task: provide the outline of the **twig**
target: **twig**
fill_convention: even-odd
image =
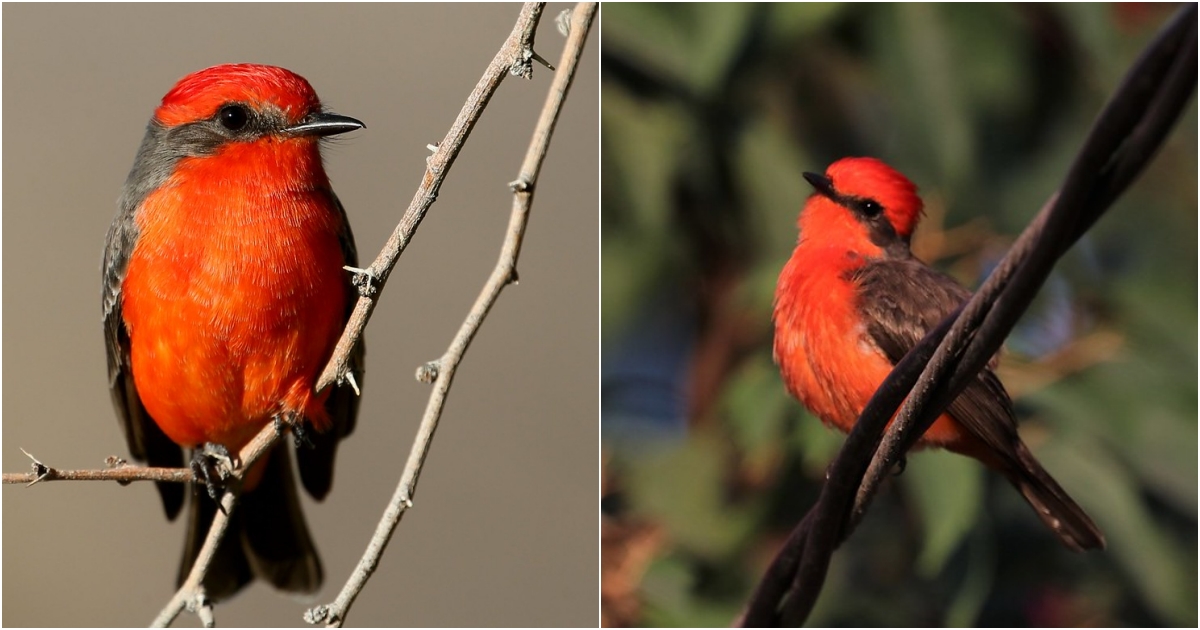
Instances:
[[[427,169],[420,185],[396,228],[373,263],[356,276],[356,283],[360,288],[360,296],[330,360],[315,385],[318,392],[335,383],[343,380],[348,370],[348,357],[358,341],[377,302],[377,295],[436,197],[441,185],[488,102],[506,76],[511,74],[528,78],[532,76],[532,67],[534,34],[545,3],[525,3],[513,30],[493,59],[470,95],[446,136],[427,161]]]
[[[3,473],[3,484],[25,483],[29,486],[46,481],[117,481],[124,484],[134,481],[156,481],[189,483],[193,481],[191,469],[145,467],[130,465],[121,458],[112,455],[105,460],[110,468],[102,469],[72,470],[60,470],[46,465],[22,448],[24,454],[32,460],[33,471],[29,473]]]
[[[1098,218],[1144,168],[1190,98],[1196,82],[1196,5],[1182,8],[1138,60],[1096,122],[1059,192],[1045,206],[983,286],[961,311],[945,321],[904,357],[872,397],[833,464],[818,501],[794,530],[768,570],[736,624],[748,626],[800,625],[807,617],[819,593],[834,549],[849,533],[869,501],[875,485],[997,351],[1001,343],[1026,308],[1055,262]],[[884,437],[883,430],[903,400],[905,404]],[[863,491],[863,474],[871,470]]]
[[[221,503],[221,509],[215,515],[203,546],[188,577],[172,598],[151,623],[151,627],[162,628],[168,627],[185,608],[197,614],[205,627],[213,627],[213,617],[210,603],[207,599],[203,584],[203,580],[208,567],[214,558],[218,547],[227,530],[232,512],[236,507],[237,494],[232,488],[225,491]]]
[[[306,622],[336,627],[343,623],[350,607],[376,568],[389,541],[405,512],[410,509],[418,480],[458,365],[478,330],[503,288],[517,279],[516,265],[529,214],[538,175],[546,154],[554,127],[570,86],[596,11],[597,3],[581,3],[574,8],[570,31],[559,66],[517,179],[509,185],[514,189],[514,200],[509,224],[497,264],[444,355],[419,369],[417,378],[433,377],[433,388],[401,479],[360,562],[333,603],[309,610],[305,615]]]
[[[128,464],[121,458],[112,455],[106,459],[109,468],[95,469],[63,470],[48,466],[26,451],[21,449],[24,454],[32,460],[33,471],[28,473],[2,473],[2,484],[15,484],[22,483],[31,486],[39,483],[53,481],[116,481],[123,484],[139,481],[191,483],[196,481],[190,468],[147,467]],[[268,434],[275,435],[274,424],[269,423],[258,436],[245,447],[239,456],[244,462],[257,460],[274,442],[274,437],[269,441],[263,441]]]
[[[239,453],[240,464],[233,473],[233,479],[229,482],[221,500],[221,508],[215,515],[203,545],[195,560],[188,577],[152,623],[152,627],[167,627],[185,608],[197,613],[205,627],[212,627],[212,611],[203,588],[203,580],[227,529],[230,515],[236,507],[237,499],[240,495],[241,483],[246,471],[273,446],[281,437],[274,423],[268,423]]]

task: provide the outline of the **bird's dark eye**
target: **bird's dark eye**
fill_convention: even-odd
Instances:
[[[219,113],[219,120],[224,127],[232,131],[237,131],[243,128],[247,123],[249,118],[248,113],[244,107],[240,105],[227,105],[222,108]]]
[[[883,210],[882,206],[877,202],[873,200],[868,199],[860,202],[860,210],[866,217],[874,217],[879,215]]]

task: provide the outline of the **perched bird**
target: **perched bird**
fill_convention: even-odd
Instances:
[[[203,451],[236,453],[268,423],[283,422],[304,436],[311,446],[296,449],[301,479],[309,494],[320,500],[330,491],[337,442],[353,430],[358,407],[356,392],[345,386],[316,393],[313,387],[353,308],[356,292],[344,267],[357,265],[355,245],[344,209],[330,187],[318,148],[321,138],[364,128],[359,120],[326,112],[307,80],[283,68],[235,63],[213,67],[185,76],[164,96],[149,123],[108,232],[102,268],[104,329],[111,396],[133,458],[157,466],[183,466],[183,448],[195,451],[193,470],[208,470]],[[209,599],[227,598],[257,576],[286,591],[308,593],[320,587],[323,571],[299,504],[288,445],[281,441],[245,475],[244,493],[204,583]],[[218,506],[210,497],[193,495],[179,583],[188,575]],[[183,484],[157,483],[167,517],[174,520],[185,500]],[[362,344],[351,357],[351,374],[361,380]]]
[[[880,383],[910,349],[971,296],[960,284],[920,262],[910,251],[910,239],[924,207],[915,187],[907,178],[877,158],[845,158],[830,165],[825,174],[803,174],[815,190],[799,215],[800,240],[778,279],[774,309],[774,356],[788,391],[826,423],[848,433]],[[1011,400],[994,372],[995,362],[976,377],[924,434],[917,445],[942,447],[973,458],[1000,472],[1015,486],[1065,546],[1077,551],[1104,547],[1105,539],[1094,523],[1041,466],[1020,439]]]

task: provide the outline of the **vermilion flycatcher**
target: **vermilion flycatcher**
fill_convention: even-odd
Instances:
[[[152,117],[120,199],[118,213],[108,232],[103,265],[103,312],[111,394],[132,455],[154,466],[182,466],[183,448],[222,447],[234,454],[269,422],[311,423],[311,448],[297,449],[301,479],[309,494],[321,500],[330,489],[337,442],[353,430],[359,400],[350,388],[340,387],[317,394],[313,387],[349,316],[356,294],[344,267],[357,265],[355,246],[345,212],[331,188],[319,152],[320,138],[363,128],[359,120],[325,112],[308,81],[286,69],[238,63],[213,67],[185,76],[166,95]],[[244,493],[204,583],[210,599],[226,598],[257,576],[288,592],[313,592],[321,585],[322,569],[298,502],[288,445],[281,442],[250,471],[243,484]],[[214,516],[217,503],[204,496],[193,496],[179,582],[188,574]],[[169,519],[183,507],[184,486],[161,482],[157,485]],[[362,345],[353,355],[350,369],[361,377]]]
[[[908,243],[924,206],[914,186],[906,177],[874,158],[846,158],[833,163],[824,174],[803,174],[816,190],[799,215],[799,242],[779,278],[774,307],[774,354],[787,389],[824,422],[848,433],[874,392],[898,361],[932,329],[971,296],[954,280],[930,268],[913,256]],[[917,444],[939,446],[974,458],[1005,475],[1065,545],[1074,550],[1105,547],[1104,537],[1091,520],[1041,466],[1019,438],[1011,400],[993,371],[992,361],[929,428]]]

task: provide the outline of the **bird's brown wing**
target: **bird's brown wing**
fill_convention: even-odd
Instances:
[[[851,279],[857,287],[858,307],[870,338],[892,363],[896,363],[946,317],[970,298],[970,293],[951,278],[929,267],[911,257],[874,260],[858,268]],[[1019,466],[1016,450],[1019,438],[1011,400],[993,371],[996,363],[993,359],[947,408],[948,413],[996,454],[1003,456],[1005,465]]]
[[[129,336],[122,315],[122,285],[136,236],[132,204],[122,200],[120,213],[108,231],[102,269],[103,275],[102,301],[109,390],[132,457],[154,467],[183,467],[183,450],[166,436],[147,412],[136,390],[131,369]],[[157,482],[157,486],[168,518],[174,520],[183,505],[185,485],[178,483]]]
[[[333,424],[329,430],[322,433],[311,432],[310,437],[312,448],[301,448],[296,451],[302,481],[305,488],[310,495],[319,500],[327,495],[331,487],[338,442],[353,432],[359,407],[359,395],[347,384],[334,386],[326,402],[326,407]],[[336,196],[330,191],[334,203],[340,214],[342,228],[339,236],[345,264],[354,268],[359,264],[355,243],[344,208]],[[360,388],[363,384],[364,343],[361,337],[349,357],[349,368]],[[345,280],[349,297],[343,322],[348,321],[356,302],[357,290],[352,284],[350,272],[345,272]]]
[[[1063,544],[1074,551],[1105,547],[1104,536],[1087,515],[1036,460],[1019,438],[1011,400],[993,370],[996,362],[994,358],[947,408],[947,412],[980,442],[976,445],[954,445],[954,449],[977,458],[1000,471],[1021,492],[1043,522],[1056,533]],[[950,278],[909,257],[870,262],[857,270],[852,279],[858,286],[859,309],[872,339],[894,365],[931,330],[970,297],[969,293]]]

